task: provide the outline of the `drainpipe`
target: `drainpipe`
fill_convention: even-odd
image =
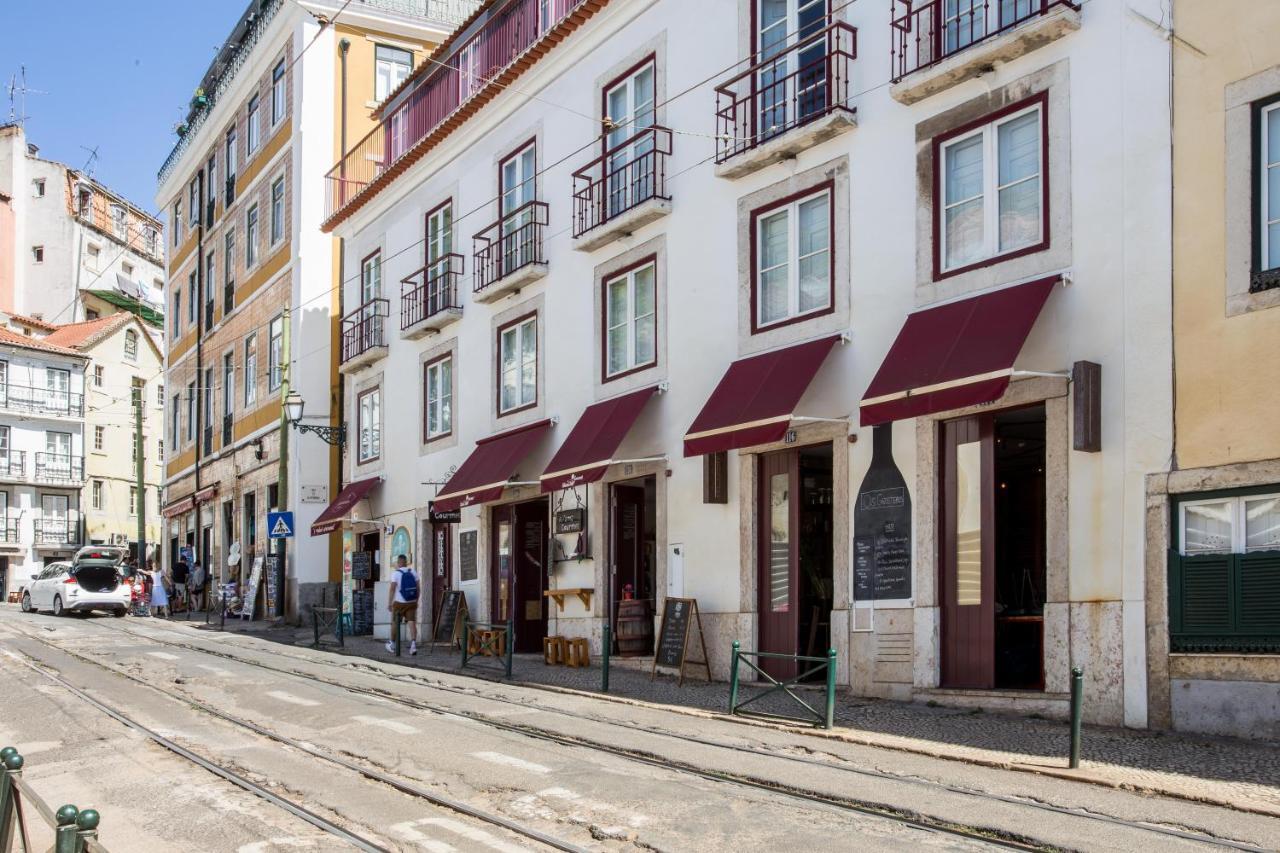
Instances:
[[[203,281],[204,260],[203,241],[205,226],[205,176],[202,168],[197,174],[197,245],[196,268],[196,309],[197,321],[195,403],[195,481],[193,494],[198,495],[201,489],[202,438],[203,434],[202,426],[204,394],[207,390],[203,388],[202,343],[205,330],[204,291],[207,283]],[[208,566],[207,556],[204,552],[202,514],[198,500],[193,507],[195,518],[195,539],[193,551],[202,566]]]
[[[341,319],[344,309],[344,296],[343,279],[345,268],[345,239],[340,237],[338,241],[339,254],[337,276],[337,286],[338,334],[331,339],[331,375],[337,375],[339,380],[336,384],[336,399],[331,401],[331,425],[341,425],[345,418],[345,378],[337,370],[341,344]],[[341,72],[340,108],[341,112],[339,157],[345,155],[347,147],[348,54],[351,43],[346,37],[339,41]],[[345,444],[339,440],[336,446],[336,478],[331,478],[335,496],[340,492],[344,479]],[[340,567],[338,579],[339,597],[339,620],[342,612],[343,580]]]

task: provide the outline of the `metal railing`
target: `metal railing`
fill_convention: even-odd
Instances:
[[[715,162],[720,163],[756,147],[781,134],[837,111],[854,113],[855,109],[847,103],[852,94],[851,77],[857,54],[857,29],[842,22],[829,24],[817,31],[797,36],[792,44],[772,48],[768,56],[759,56],[752,66],[716,87],[717,150]]]
[[[472,38],[458,44],[451,55],[438,62],[384,112],[378,125],[342,156],[326,175],[326,220],[342,209],[409,150],[453,116],[459,108],[524,55],[543,35],[577,8],[585,0],[514,0],[495,13]]]
[[[79,524],[78,519],[70,517],[55,517],[53,518],[38,518],[33,521],[34,543],[41,544],[68,545],[79,541]]]
[[[5,450],[0,452],[0,478],[9,479],[24,479],[26,471],[26,451]]]
[[[392,12],[419,17],[454,26],[461,24],[475,9],[479,4],[479,0],[358,0],[361,4]]]
[[[535,200],[526,203],[480,231],[473,238],[474,253],[473,292],[478,292],[522,268],[532,264],[545,262],[543,236],[549,217],[549,206],[544,202]]]
[[[3,525],[0,529],[0,533],[3,537],[2,541],[7,544],[16,544],[20,542],[20,516],[9,516],[3,520]]]
[[[76,483],[84,481],[84,456],[46,452],[35,452],[34,457],[35,481],[49,483]]]
[[[236,175],[231,175],[226,178],[225,183],[225,198],[224,207],[230,207],[233,203],[236,196]]]
[[[224,304],[223,309],[224,317],[232,313],[234,309],[234,304],[235,286],[233,281],[226,281],[224,284]]]
[[[902,11],[891,19],[891,82],[897,82],[910,73],[929,67],[971,46],[998,35],[1032,18],[1046,14],[1054,7],[1061,6],[1078,9],[1080,5],[1072,0],[896,0]]]
[[[770,719],[807,723],[829,729],[834,725],[836,667],[836,650],[830,649],[825,657],[813,657],[775,653],[741,651],[739,641],[733,641],[732,648],[729,711],[730,715],[746,715]],[[755,710],[743,712],[743,708],[766,697],[780,694],[788,697],[803,710],[799,716]],[[825,709],[820,713],[793,689],[804,681],[821,673],[825,675]],[[740,664],[745,664],[761,676],[769,686],[744,701],[740,701],[741,684],[739,677]],[[776,679],[751,658],[792,662],[796,665],[797,674],[784,680]],[[801,664],[810,664],[808,668],[801,671]]]
[[[457,253],[450,253],[402,278],[401,311],[401,329],[405,330],[446,309],[461,309],[458,293],[458,280],[463,273],[464,257]]]
[[[92,809],[81,810],[72,804],[63,805],[55,811],[23,779],[24,759],[14,747],[6,747],[0,751],[0,853],[21,849],[25,853],[46,848],[47,838],[32,839],[32,818],[37,817],[46,825],[53,838],[51,853],[105,853],[106,849],[97,841],[97,831],[100,821],[99,813]]]
[[[470,660],[474,669],[475,658],[492,658],[500,663],[505,677],[510,678],[512,673],[513,651],[515,641],[514,624],[511,620],[505,623],[475,622],[467,620],[464,624],[464,629],[461,656],[461,667],[466,669]]]
[[[223,415],[222,424],[221,444],[224,448],[230,446],[232,442],[233,424],[233,415],[229,412]]]
[[[672,132],[664,126],[643,127],[609,149],[573,174],[574,188],[573,237],[578,237],[591,230],[651,199],[670,199],[666,187],[666,164],[672,149]]]
[[[30,413],[74,417],[82,417],[84,413],[84,399],[82,394],[56,389],[18,385],[0,382],[0,409]]]
[[[389,301],[385,298],[375,298],[365,303],[345,316],[342,321],[341,344],[341,361],[344,363],[374,348],[387,346],[385,333],[386,319],[389,315]]]

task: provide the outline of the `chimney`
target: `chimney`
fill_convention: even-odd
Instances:
[[[27,152],[28,156],[33,157],[38,157],[39,147],[34,143],[27,142]]]

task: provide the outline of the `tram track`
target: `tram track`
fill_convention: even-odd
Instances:
[[[634,723],[520,701],[367,668],[285,654],[272,653],[292,661],[346,671],[359,667],[403,685],[526,709],[532,708],[544,713],[707,747],[821,768],[872,779],[894,782],[1118,827],[1214,847],[1258,853],[1267,853],[1267,848],[1190,829],[1133,821],[1084,809],[1060,806],[1036,800],[983,791],[911,776],[827,761],[669,731],[657,732]],[[444,707],[379,690],[363,688],[268,664],[185,642],[173,642],[174,646],[295,677],[312,678],[334,687],[434,713],[466,719],[508,731],[568,745],[597,750],[703,776],[703,769],[681,764],[652,754],[620,750],[614,746],[491,718],[483,714]],[[784,790],[763,780],[712,773],[708,778],[735,781],[777,792]],[[874,809],[873,813],[896,813],[890,805],[849,800],[852,805]],[[1017,849],[1039,849],[1031,839],[1010,837],[1003,840]],[[154,643],[161,640],[113,624],[106,628]],[[821,792],[795,790],[796,797],[829,803]],[[184,636],[181,630],[161,625],[161,629],[174,636]],[[977,835],[990,842],[991,836]]]

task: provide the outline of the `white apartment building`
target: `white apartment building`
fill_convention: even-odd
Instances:
[[[858,694],[1065,716],[1071,667],[1084,669],[1086,720],[1143,727],[1147,724],[1143,553],[1144,475],[1166,465],[1170,451],[1169,47],[1158,2],[702,0],[693,16],[687,0],[491,0],[381,107],[379,125],[328,172],[325,229],[344,240],[342,358],[349,439],[343,493],[313,530],[322,537],[341,525],[353,591],[384,578],[395,554],[406,553],[432,578],[424,622],[445,587],[464,591],[473,618],[513,623],[517,651],[537,651],[544,635],[587,636],[595,648],[623,598],[648,600],[655,623],[668,597],[696,598],[715,677],[727,676],[733,640],[749,650],[810,657],[836,649],[839,682]],[[777,676],[794,674],[797,662],[766,663]]]
[[[0,311],[26,316],[53,325],[71,324],[127,310],[140,316],[157,337],[163,325],[163,227],[159,220],[84,172],[39,156],[38,146],[28,142],[21,124],[0,125],[0,194],[9,198],[0,202],[0,246],[11,246],[11,251],[0,252]]]
[[[252,0],[236,22],[195,91],[177,142],[158,175],[157,204],[168,216],[165,302],[167,306],[164,553],[170,563],[188,545],[216,579],[248,581],[254,563],[278,553],[265,532],[268,511],[291,509],[307,525],[329,499],[338,450],[311,436],[281,434],[281,391],[287,385],[307,399],[312,420],[337,423],[336,366],[332,359],[333,319],[340,302],[335,282],[338,247],[319,227],[323,212],[321,177],[343,145],[347,133],[364,133],[369,111],[475,4],[464,0],[372,0],[353,4],[336,0]],[[265,614],[294,616],[337,586],[339,564],[327,541],[305,538],[289,542],[284,563],[266,563]],[[236,543],[245,558],[233,567],[228,559]]]
[[[3,520],[3,537],[0,541],[0,573],[6,600],[23,586],[49,561],[69,558],[83,541],[80,495],[85,481],[84,440],[84,371],[87,358],[74,349],[51,344],[0,327],[0,516]]]

